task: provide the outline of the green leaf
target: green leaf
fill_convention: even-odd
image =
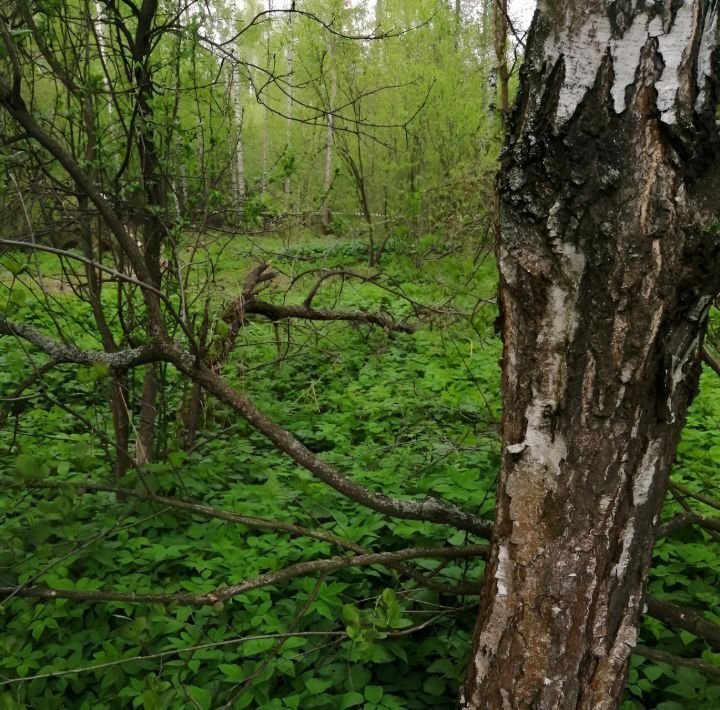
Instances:
[[[643,667],[642,671],[646,678],[653,682],[655,681],[663,675],[663,671],[662,667],[652,664],[654,665],[648,665]]]
[[[381,686],[371,685],[367,685],[364,690],[364,698],[370,702],[379,703],[382,698],[384,694],[384,690]]]
[[[306,689],[314,695],[318,695],[334,685],[333,680],[328,680],[312,677],[306,681]]]
[[[361,615],[358,609],[354,605],[348,604],[344,604],[342,611],[343,618],[347,624],[354,626],[360,626],[361,622]]]
[[[0,265],[4,266],[14,277],[22,273],[25,268],[26,264],[17,257],[10,254],[5,254],[0,261]]]
[[[685,646],[688,646],[697,640],[697,636],[694,635],[688,631],[682,630],[679,634],[681,640]]]
[[[269,638],[264,639],[253,639],[242,644],[242,652],[245,657],[249,657],[263,653],[267,651],[273,647],[275,643],[275,639]]]
[[[350,692],[342,695],[337,700],[338,704],[337,706],[338,710],[344,710],[347,708],[356,707],[364,703],[364,696],[357,692]]]
[[[15,461],[15,466],[17,470],[23,478],[31,478],[40,475],[41,467],[40,461],[32,454],[23,453],[18,456]]]
[[[434,696],[439,696],[443,694],[445,690],[446,684],[445,680],[438,676],[429,676],[423,683],[423,690],[427,693]]]
[[[141,616],[126,624],[118,630],[117,635],[126,640],[137,640],[144,632],[148,626],[148,621],[146,616]]]
[[[204,710],[210,710],[212,703],[212,694],[206,689],[196,686],[187,686],[186,689],[191,698]]]
[[[219,669],[224,676],[226,681],[236,683],[241,682],[245,679],[246,675],[240,666],[233,664],[220,664]]]

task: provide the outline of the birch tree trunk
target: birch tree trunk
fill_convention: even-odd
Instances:
[[[503,453],[492,548],[461,706],[468,708],[615,708],[621,695],[633,646],[656,524],[686,412],[698,386],[700,355],[710,305],[720,286],[720,256],[716,229],[720,143],[716,121],[718,59],[718,0],[689,0],[670,3],[541,0],[528,43],[518,102],[512,115],[499,178],[500,234],[497,245],[504,346],[503,370],[504,412]]]
[[[233,75],[232,92],[235,114],[235,122],[237,134],[235,152],[235,191],[236,195],[237,209],[240,210],[245,198],[246,192],[245,166],[243,137],[242,133],[244,117],[242,73],[242,64],[238,61],[234,68]]]
[[[261,160],[261,170],[262,176],[260,190],[264,196],[267,187],[268,175],[268,158],[270,135],[269,120],[270,122],[270,113],[267,107],[263,107],[263,134]],[[271,40],[270,27],[265,32],[265,59],[267,67],[272,67],[272,62],[271,48],[270,44]],[[271,14],[273,10],[273,0],[267,0],[267,9]]]

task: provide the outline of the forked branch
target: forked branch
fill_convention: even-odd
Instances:
[[[320,458],[289,432],[273,421],[248,398],[242,395],[221,377],[170,340],[159,340],[146,346],[112,353],[82,350],[74,346],[60,343],[46,336],[32,326],[13,323],[0,318],[0,335],[21,337],[58,361],[88,365],[100,361],[115,369],[124,369],[156,361],[164,361],[172,364],[181,372],[221,401],[230,406],[254,428],[275,444],[277,448],[316,477],[346,497],[382,514],[401,519],[420,520],[453,526],[483,537],[490,533],[492,523],[451,504],[430,496],[420,500],[401,500],[371,490],[352,481]]]

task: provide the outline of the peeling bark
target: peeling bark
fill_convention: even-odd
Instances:
[[[502,464],[493,543],[462,703],[465,708],[615,708],[623,689],[654,538],[653,534],[687,409],[697,389],[708,310],[720,287],[719,244],[712,226],[718,219],[707,190],[716,184],[720,140],[715,122],[718,63],[717,2],[705,0],[667,3],[541,0],[528,43],[518,100],[512,116],[499,179],[501,235],[497,245],[504,344],[503,381],[505,403]]]

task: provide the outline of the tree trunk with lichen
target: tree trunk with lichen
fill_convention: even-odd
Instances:
[[[504,345],[503,382],[505,404],[502,465],[492,548],[461,706],[468,708],[614,708],[619,703],[635,638],[643,589],[668,475],[688,408],[698,386],[701,349],[711,302],[720,287],[720,252],[716,230],[720,143],[716,122],[718,63],[717,0],[666,2],[541,0],[528,42],[519,95],[510,123],[499,179],[500,233],[497,246]]]

